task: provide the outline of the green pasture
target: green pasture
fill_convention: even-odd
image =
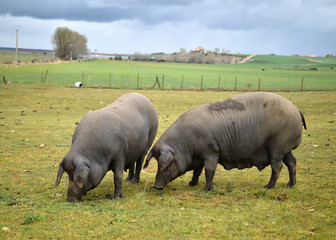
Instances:
[[[260,65],[277,68],[300,69],[306,70],[312,68],[316,68],[322,70],[326,70],[330,69],[335,68],[336,58],[334,57],[319,57],[297,56],[291,56],[269,55],[256,55],[250,60],[253,60],[248,63],[253,64]]]
[[[86,88],[82,89],[66,87],[71,83],[57,84],[28,84],[24,80],[0,86],[0,239],[322,239],[334,239],[336,235],[336,111],[336,94],[332,91],[296,92],[277,92],[290,100],[305,114],[308,130],[303,130],[302,144],[293,152],[297,159],[297,184],[291,190],[285,187],[288,180],[288,172],[285,165],[274,189],[268,190],[262,188],[269,180],[271,173],[270,166],[260,173],[256,168],[226,171],[218,165],[214,179],[214,192],[202,193],[205,183],[204,172],[201,176],[199,185],[194,187],[187,186],[192,176],[189,172],[170,183],[162,192],[153,188],[157,166],[157,162],[153,159],[146,171],[141,173],[140,183],[135,185],[123,183],[124,198],[112,200],[105,198],[106,194],[113,194],[113,174],[109,172],[98,187],[87,194],[80,203],[66,203],[66,195],[68,178],[66,173],[57,189],[54,185],[59,163],[69,150],[72,136],[76,125],[87,112],[104,107],[123,94],[133,91],[140,92],[149,98],[157,109],[159,120],[159,128],[156,141],[174,120],[188,109],[197,105],[224,99],[241,93],[229,91],[173,91],[108,89]],[[85,64],[60,64],[60,68],[66,69],[70,66],[97,66],[103,64],[110,66],[137,67],[140,72],[141,64],[125,63],[94,62]],[[147,64],[142,65],[166,69],[173,65]],[[178,65],[184,70],[185,65]]]
[[[48,52],[38,52],[34,53],[30,52],[18,52],[18,58],[17,58],[20,63],[25,63],[30,62],[31,64],[32,60],[42,61],[41,62],[48,60],[49,61],[53,59],[52,55]],[[7,63],[14,64],[15,62],[15,57],[16,53],[14,52],[1,52],[0,50],[0,67],[2,63],[3,64]]]
[[[147,62],[98,60],[86,62],[77,62],[54,64],[35,64],[15,66],[2,64],[0,67],[0,77],[4,76],[9,83],[37,83],[54,84],[70,86],[74,86],[75,82],[83,82],[85,87],[141,89],[146,89],[153,86],[157,77],[160,83],[160,87],[166,89],[202,90],[206,89],[221,90],[271,90],[336,90],[336,58],[314,58],[287,56],[257,55],[251,59],[252,61],[242,64],[227,65],[187,64]],[[154,87],[158,88],[158,84]]]

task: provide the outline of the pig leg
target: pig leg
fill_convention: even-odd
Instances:
[[[205,164],[201,164],[201,165],[195,168],[193,172],[193,176],[191,181],[189,182],[189,186],[196,186],[198,183],[199,177],[203,169],[204,165]]]
[[[122,198],[123,196],[122,189],[123,171],[125,163],[125,162],[124,158],[120,157],[120,158],[116,160],[116,164],[112,170],[113,170],[114,176],[114,186],[115,186],[113,198]]]
[[[290,179],[288,183],[287,182],[287,187],[291,187],[295,185],[296,183],[296,159],[292,153],[291,150],[289,153],[285,154],[283,161],[287,167],[289,172],[289,179]]]
[[[274,153],[272,157],[271,158],[271,164],[272,172],[270,180],[268,184],[264,186],[264,188],[269,189],[274,188],[275,185],[278,178],[283,165],[282,159],[284,158],[284,154],[280,153]]]
[[[142,154],[140,158],[136,161],[136,170],[134,175],[131,181],[131,184],[135,184],[140,182],[140,175],[142,167],[143,162],[146,154]]]
[[[210,155],[212,156],[207,156],[204,162],[205,171],[206,185],[204,189],[202,190],[205,192],[214,190],[213,189],[213,179],[214,175],[218,162],[218,156],[214,155]]]
[[[128,172],[128,176],[125,180],[125,182],[130,181],[133,179],[134,175],[134,164],[129,168]]]

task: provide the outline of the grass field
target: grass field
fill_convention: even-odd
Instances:
[[[34,60],[40,61],[42,62],[47,60],[49,61],[53,59],[52,55],[50,53],[37,51],[36,53],[28,52],[18,52],[18,62],[23,63],[31,63],[33,59]],[[6,52],[0,51],[0,65],[6,63],[14,64],[15,62],[15,52]]]
[[[113,193],[113,173],[108,173],[100,185],[85,196],[81,202],[73,203],[66,202],[67,179],[66,173],[59,187],[54,187],[58,165],[69,149],[69,146],[56,146],[69,144],[77,122],[89,111],[104,107],[121,95],[133,90],[94,89],[90,88],[78,89],[51,84],[18,84],[14,82],[6,86],[0,85],[0,167],[0,239],[153,239],[334,239],[336,235],[336,167],[336,97],[335,92],[279,92],[279,94],[291,100],[305,114],[308,130],[304,130],[301,146],[293,152],[297,159],[297,185],[290,190],[285,187],[288,180],[288,170],[284,167],[274,190],[266,190],[262,188],[269,180],[271,172],[269,167],[259,173],[257,168],[226,171],[219,165],[214,178],[214,191],[206,194],[201,191],[205,183],[204,174],[201,175],[199,185],[195,187],[187,186],[191,178],[191,173],[182,176],[169,184],[163,192],[152,188],[155,178],[157,163],[153,159],[137,185],[123,184],[124,199],[108,200],[104,195]],[[178,91],[138,90],[153,101],[159,116],[159,128],[156,140],[176,118],[190,107],[226,98],[240,93],[238,92]]]
[[[0,66],[0,75],[4,75],[8,82],[13,83],[40,83],[42,82],[70,86],[74,86],[75,82],[83,82],[85,87],[116,88],[138,88],[146,89],[152,87],[157,77],[165,89],[189,89],[195,90],[204,89],[212,89],[229,90],[238,89],[243,90],[258,89],[260,80],[260,89],[269,90],[301,90],[303,79],[303,90],[336,90],[336,58],[317,58],[262,55],[258,55],[252,58],[253,61],[242,64],[227,65],[199,64],[187,64],[123,61],[112,61],[104,60],[85,62],[77,62],[56,64],[38,65],[24,65],[19,67],[3,65]]]

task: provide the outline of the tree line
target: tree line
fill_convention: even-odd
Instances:
[[[51,41],[54,47],[55,55],[61,59],[65,60],[69,60],[71,54],[73,59],[77,59],[78,55],[81,54],[88,54],[89,52],[88,48],[87,47],[87,38],[83,35],[66,27],[58,27],[55,31],[52,37],[52,41]]]

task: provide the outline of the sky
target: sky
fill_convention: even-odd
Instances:
[[[328,54],[336,55],[336,0],[56,0],[0,0],[0,47],[16,47],[16,29],[19,25],[19,48],[52,49],[51,39],[57,27],[66,27],[87,37],[88,41],[88,47],[92,52],[132,54],[136,52],[146,54],[161,52],[169,53],[178,52],[183,48],[188,51],[201,47],[212,51],[216,48],[234,53],[290,55],[294,54],[324,56]]]

